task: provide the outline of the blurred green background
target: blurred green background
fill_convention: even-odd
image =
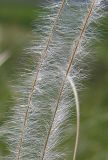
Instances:
[[[100,33],[97,40],[93,46],[95,50],[96,56],[94,57],[95,63],[91,66],[92,70],[90,78],[86,83],[87,88],[83,92],[81,99],[82,99],[81,104],[81,119],[80,140],[77,158],[79,160],[108,160],[108,101],[108,17],[106,14],[100,21],[97,26],[96,26]],[[32,23],[34,19],[38,19],[41,12],[41,8],[40,6],[41,0],[0,0],[0,57],[4,53],[11,55],[4,64],[0,66],[0,127],[4,124],[8,118],[11,109],[15,102],[12,95],[11,89],[9,86],[9,82],[12,81],[13,75],[16,65],[16,63],[19,57],[23,52],[23,48],[27,45],[31,37],[32,33]],[[5,155],[9,154],[8,146],[7,146],[5,137],[0,137],[0,154]],[[107,13],[107,7],[105,11]]]

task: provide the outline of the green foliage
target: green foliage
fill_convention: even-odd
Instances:
[[[15,6],[2,6],[1,4],[0,9],[0,22],[3,23],[8,24],[8,25],[13,23],[13,25],[18,24],[16,25],[21,25],[27,27],[31,27],[31,23],[34,19],[34,16],[35,15],[35,18],[38,18],[38,16],[40,12],[41,8],[37,8],[37,10],[35,7],[31,7]],[[34,12],[35,9],[35,14],[34,14]]]

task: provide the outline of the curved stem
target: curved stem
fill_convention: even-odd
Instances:
[[[74,149],[73,156],[73,160],[77,159],[76,158],[76,155],[78,146],[79,136],[80,122],[80,108],[78,95],[77,90],[75,84],[72,79],[71,77],[67,76],[67,80],[68,80],[72,88],[75,99],[76,111],[77,118],[77,122],[75,123],[77,123],[76,132],[76,136]]]

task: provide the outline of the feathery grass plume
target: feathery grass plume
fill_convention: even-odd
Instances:
[[[96,4],[97,6],[96,0],[93,0],[91,3],[90,8],[89,6],[88,12],[84,20],[83,21],[82,27],[78,37],[75,39],[75,43],[72,48],[70,60],[69,59],[67,70],[66,68],[66,73],[62,82],[62,83],[59,94],[57,100],[57,101],[54,112],[52,119],[52,121],[49,127],[48,133],[46,139],[43,151],[41,160],[47,159],[50,158],[48,159],[57,159],[57,157],[55,158],[55,156],[54,155],[50,157],[51,153],[51,147],[54,142],[53,141],[55,134],[56,134],[55,131],[55,129],[57,133],[57,129],[61,127],[59,126],[58,128],[57,123],[57,119],[56,119],[58,115],[59,110],[62,108],[63,104],[62,104],[61,108],[59,108],[60,102],[62,98],[63,94],[63,90],[65,93],[66,88],[65,87],[66,80],[68,76],[68,75],[71,70],[72,65],[74,65],[74,60],[76,56],[77,52],[78,54],[78,49],[80,48],[82,40],[84,39],[84,36],[90,21],[93,13],[95,10]],[[75,160],[76,156],[77,147],[79,131],[79,121],[77,121],[77,134],[75,146],[73,156],[73,160]],[[77,108],[77,115],[79,115],[78,110]],[[59,116],[59,121],[61,122],[60,120],[60,118]],[[79,119],[79,116],[76,117]],[[60,154],[59,156],[58,158],[60,158]],[[63,101],[65,99],[64,97]],[[55,147],[54,144],[53,147]],[[54,133],[54,136],[51,135],[53,135]],[[60,112],[59,115],[60,116]],[[60,126],[61,124],[60,122]],[[53,136],[53,140],[52,138]],[[49,154],[50,152],[50,156]],[[76,64],[76,61],[75,62]],[[73,71],[73,68],[72,69]]]
[[[39,25],[38,23],[38,31],[35,32],[42,32],[41,33],[41,40],[37,42],[38,46],[34,46],[29,49],[29,54],[27,54],[26,61],[30,62],[31,59],[33,64],[33,62],[32,58],[34,58],[36,61],[37,58],[39,62],[38,66],[36,63],[36,66],[34,65],[36,67],[36,71],[34,79],[32,86],[32,89],[30,89],[31,87],[30,86],[27,88],[24,83],[30,83],[31,79],[30,80],[31,76],[30,71],[35,72],[31,70],[31,66],[29,64],[29,67],[25,66],[26,72],[28,72],[28,75],[26,76],[24,71],[22,71],[22,81],[20,82],[23,87],[20,87],[20,89],[18,84],[17,92],[18,90],[19,92],[18,94],[22,92],[23,93],[25,97],[17,97],[19,98],[18,103],[19,106],[20,103],[21,108],[16,107],[14,112],[15,112],[16,112],[17,116],[14,114],[16,116],[12,118],[14,121],[12,125],[11,123],[12,128],[10,133],[13,137],[13,133],[19,136],[21,131],[20,141],[18,138],[18,136],[13,140],[15,141],[13,144],[11,135],[10,134],[12,145],[13,145],[11,150],[14,154],[12,155],[13,157],[14,158],[16,154],[16,159],[20,159],[20,155],[21,147],[22,146],[25,129],[27,125],[27,121],[28,117],[29,108],[32,107],[31,100],[32,102],[32,95],[36,87],[37,78],[43,62],[47,55],[47,51],[56,25],[58,19],[65,4],[65,0],[63,0],[59,3],[50,4],[42,10],[47,12],[47,16],[45,12],[45,15],[41,17],[40,17],[42,21],[41,23],[43,24]],[[14,123],[15,121],[15,123],[17,122],[21,124],[22,123],[23,125],[19,127],[15,124]],[[14,150],[17,145],[18,142],[18,145],[16,153],[15,152]],[[27,99],[27,95],[30,91],[28,100]],[[28,101],[28,103],[29,104],[25,105],[26,101]],[[11,159],[12,157],[8,157],[8,159]],[[29,80],[28,81],[28,76],[30,76]],[[23,98],[24,100],[24,102],[20,102],[22,101]],[[17,130],[14,130],[14,126],[15,128]],[[35,40],[33,43],[36,43]],[[35,58],[35,53],[36,55],[36,59]],[[30,53],[32,50],[32,54]],[[37,33],[35,34],[38,35]],[[20,120],[21,117],[21,122]],[[19,128],[20,130],[17,129]],[[40,43],[41,41],[41,45]],[[26,56],[25,54],[24,56]],[[37,22],[36,23],[37,25]],[[41,26],[42,25],[44,26]],[[32,55],[29,55],[30,54]],[[6,126],[5,127],[6,129]]]
[[[20,159],[21,145],[22,147],[24,133],[25,131],[26,124],[27,122],[29,109],[32,105],[32,97],[35,90],[37,84],[37,80],[39,72],[41,68],[42,64],[44,60],[47,55],[47,51],[52,37],[53,33],[54,30],[58,19],[64,6],[65,2],[65,0],[62,0],[61,6],[60,7],[54,20],[54,22],[51,28],[51,30],[48,37],[46,42],[45,47],[41,55],[40,65],[39,63],[37,70],[37,71],[35,75],[34,81],[33,82],[31,91],[28,98],[28,104],[24,117],[24,122],[22,130],[21,135],[18,146],[18,152],[16,158],[18,160]]]
[[[41,33],[40,39],[36,45],[34,39],[33,46],[27,51],[29,52],[22,57],[22,61],[26,60],[25,61],[25,65],[26,71],[22,69],[22,73],[19,79],[19,82],[15,88],[17,91],[16,96],[18,100],[17,104],[13,110],[13,115],[12,120],[5,124],[4,128],[2,128],[2,133],[4,132],[8,138],[12,154],[5,159],[11,160],[15,159],[30,160],[34,159],[41,160],[57,160],[64,159],[68,160],[73,158],[75,160],[78,140],[78,129],[79,121],[77,118],[77,128],[73,121],[75,116],[73,112],[74,108],[74,104],[76,99],[75,90],[78,89],[79,83],[84,76],[82,73],[82,66],[81,66],[83,59],[87,54],[86,47],[86,41],[88,34],[87,28],[89,24],[92,20],[93,14],[95,12],[99,5],[96,0],[89,1],[88,0],[86,4],[84,1],[79,1],[69,0],[65,5],[65,0],[60,3],[56,3],[52,6],[47,8],[48,12],[52,11],[52,16],[48,14],[47,19],[44,20],[46,13],[43,17],[43,22],[41,19],[41,24],[35,29],[39,29],[39,33]],[[35,75],[31,91],[31,85],[33,74],[35,72]],[[74,84],[73,93],[70,85]],[[68,79],[72,79],[74,83],[70,84],[72,83]],[[49,23],[52,19],[53,24]],[[77,136],[76,133],[76,127],[77,129]],[[29,93],[29,99],[27,98]],[[19,135],[21,136],[19,141]],[[16,146],[18,147],[16,152]],[[56,11],[57,15],[54,14]],[[62,73],[65,72],[65,75]],[[57,14],[58,8],[59,10]],[[38,58],[38,62],[36,61]]]

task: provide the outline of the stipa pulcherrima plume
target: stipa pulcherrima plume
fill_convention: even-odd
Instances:
[[[98,12],[101,7],[99,0],[82,1],[66,0],[61,0],[63,1],[52,3],[50,2],[48,6],[44,8],[48,14],[43,14],[41,18],[41,23],[37,25],[36,29],[37,29],[36,33],[40,32],[40,39],[36,41],[34,39],[32,47],[27,50],[27,54],[25,54],[25,61],[29,61],[28,66],[24,66],[27,72],[22,72],[20,83],[15,89],[18,92],[17,97],[18,101],[17,106],[14,107],[13,112],[13,116],[9,122],[2,129],[2,133],[7,135],[10,146],[11,151],[11,155],[5,158],[8,160],[14,160],[12,159],[21,160],[19,159],[26,160],[63,160],[76,159],[76,154],[78,145],[79,131],[80,118],[79,117],[79,102],[77,90],[79,89],[80,83],[82,79],[86,76],[82,70],[84,67],[83,59],[87,56],[88,58],[88,52],[87,48],[89,39],[94,35],[91,33],[92,29],[90,25],[92,21],[96,21],[98,17]],[[76,128],[74,123],[72,125],[72,118],[74,114],[72,116],[72,111],[75,105],[76,107]]]

